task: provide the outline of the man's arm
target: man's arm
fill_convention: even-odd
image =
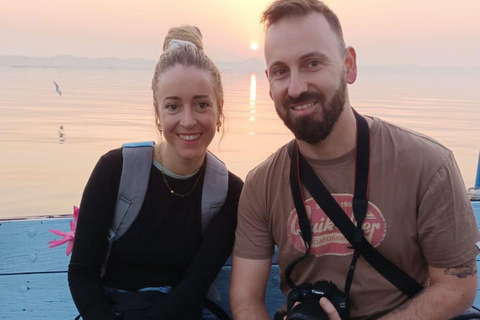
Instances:
[[[459,266],[444,269],[429,267],[430,286],[425,289],[421,293],[390,313],[380,319],[450,319],[465,312],[472,304],[475,298],[478,282],[476,261],[473,259],[467,263]]]
[[[407,319],[411,320],[436,319],[450,319],[463,313],[471,306],[475,298],[478,282],[476,261],[473,259],[467,263],[454,267],[445,269],[429,267],[430,285],[414,297],[408,300],[402,305],[388,314],[380,318],[382,320],[392,320]],[[322,298],[321,305],[329,316],[331,320],[340,320],[340,319],[333,306],[328,300]]]
[[[230,291],[230,302],[234,319],[239,320],[247,319],[252,320],[261,320],[270,319],[265,306],[265,292],[271,266],[271,259],[267,259],[257,260],[242,258],[234,255],[232,262],[232,271]]]

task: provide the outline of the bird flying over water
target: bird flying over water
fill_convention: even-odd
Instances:
[[[56,92],[61,96],[62,96],[62,92],[60,91],[59,86],[54,80],[53,83],[54,83],[56,88]]]

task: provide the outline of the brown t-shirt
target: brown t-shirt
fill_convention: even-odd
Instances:
[[[428,266],[443,268],[457,266],[474,258],[479,251],[475,244],[480,238],[472,208],[466,193],[465,186],[451,151],[427,137],[385,122],[374,117],[370,132],[371,144],[368,211],[363,227],[367,239],[378,251],[421,284],[426,284],[428,276]],[[286,146],[284,146],[248,174],[240,200],[234,255],[250,259],[266,259],[272,256],[276,244],[279,249],[277,258],[281,271],[281,289],[286,295],[290,290],[285,280],[285,268],[295,259],[303,255],[305,248],[300,237],[297,216],[291,193],[289,180],[290,158]],[[353,251],[349,243],[318,206],[304,187],[305,203],[311,224],[313,237],[310,257],[296,266],[290,278],[297,284],[308,282],[313,283],[322,279],[331,280],[343,291]],[[358,261],[350,293],[351,302],[351,319],[370,319],[382,316],[409,299],[375,270],[361,257]],[[330,192],[353,221],[352,202],[354,189],[355,149],[338,158],[325,161],[306,159]]]

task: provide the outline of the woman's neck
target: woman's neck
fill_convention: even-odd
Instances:
[[[201,167],[204,161],[204,154],[197,158],[193,159],[186,159],[179,157],[175,151],[169,146],[167,142],[163,142],[154,146],[154,158],[164,167],[174,173],[182,176],[186,176],[191,175],[198,171]]]

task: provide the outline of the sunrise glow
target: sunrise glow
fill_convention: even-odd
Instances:
[[[126,0],[115,0],[115,10],[112,10],[111,1],[84,0],[80,1],[42,0],[42,14],[38,14],[34,0],[17,0],[0,2],[0,55],[41,56],[72,55],[93,58],[111,57],[124,59],[137,58],[156,60],[161,52],[162,42],[169,28],[185,24],[195,25],[201,29],[206,53],[215,61],[254,59],[263,60],[263,41],[265,33],[260,21],[261,13],[274,0],[246,0],[238,1],[204,0],[200,7],[195,0],[182,0],[170,2],[148,0],[137,2]],[[478,54],[480,50],[480,20],[478,16],[480,5],[479,0],[456,0],[453,15],[450,2],[446,0],[405,0],[394,2],[378,0],[324,0],[340,18],[346,45],[355,47],[358,62],[363,65],[408,64],[427,66],[479,66]]]

